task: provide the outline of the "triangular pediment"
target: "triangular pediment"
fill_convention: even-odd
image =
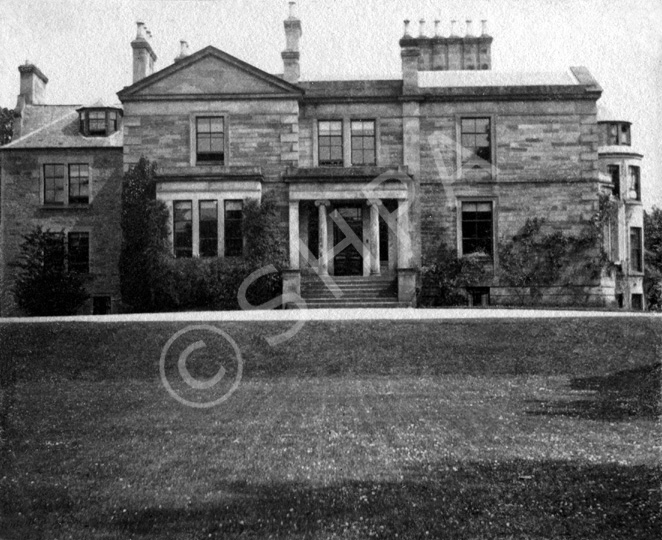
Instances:
[[[259,69],[213,47],[210,46],[161,70],[122,90],[118,95],[121,99],[157,96],[163,98],[192,96],[256,96],[290,94],[294,96],[301,95],[304,91],[298,87]]]

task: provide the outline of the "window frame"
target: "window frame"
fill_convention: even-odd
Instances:
[[[91,165],[91,159],[59,159],[59,157],[44,156],[39,158],[38,162],[40,178],[40,185],[39,198],[41,207],[45,209],[84,208],[89,208],[92,203],[92,197],[93,171]],[[87,202],[73,200],[70,194],[71,178],[70,173],[70,166],[83,166],[87,167]],[[47,167],[52,167],[54,166],[63,168],[63,202],[58,202],[48,198],[47,193],[53,190],[47,190],[48,179],[50,178],[47,174]]]
[[[209,110],[207,111],[194,111],[189,114],[189,150],[190,158],[189,162],[191,167],[212,166],[229,166],[230,160],[230,119],[227,111],[215,110]],[[197,150],[198,138],[197,127],[199,118],[218,118],[222,120],[223,126],[223,160],[199,160]]]
[[[316,121],[316,132],[317,154],[317,166],[322,167],[344,167],[345,163],[345,138],[344,127],[346,124],[345,118],[318,118]],[[322,146],[321,141],[322,137],[335,138],[340,138],[340,145],[329,145],[329,157],[331,157],[331,149],[338,147],[340,148],[340,160],[334,160],[330,159],[322,161],[321,157],[321,152]],[[322,123],[340,123],[340,128],[339,135],[322,135],[320,128]]]
[[[245,203],[243,199],[223,199],[223,257],[241,257],[245,255],[244,221]],[[241,203],[241,215],[240,219],[228,219],[228,205],[233,203]],[[239,221],[239,229],[240,233],[237,235],[231,235],[227,233],[230,231],[230,223]],[[232,241],[236,241],[240,240],[241,244],[241,249],[235,252],[231,249],[229,240]]]
[[[630,227],[629,234],[629,240],[630,270],[631,272],[640,274],[644,272],[644,257],[643,234],[643,227]],[[637,238],[633,240],[633,234],[636,233]]]
[[[377,166],[377,123],[376,119],[364,118],[351,118],[349,121],[350,145],[350,162],[352,167],[361,166]],[[355,138],[362,141],[360,152],[365,157],[366,148],[363,142],[367,139],[372,139],[372,161],[357,163],[354,157],[354,144]],[[372,135],[355,135],[353,129],[355,123],[366,123],[368,122],[372,123]]]
[[[56,163],[48,162],[41,165],[42,181],[42,204],[50,206],[56,206],[63,207],[68,205],[68,179],[64,172],[68,170],[67,164],[61,163]],[[48,183],[49,179],[58,179],[61,177],[54,175],[47,175],[47,167],[60,167],[62,170],[62,186],[58,190],[57,186],[52,189],[48,189]],[[58,192],[62,192],[62,202],[58,201],[56,195]],[[50,191],[54,193],[53,199],[49,199],[47,195]]]
[[[478,253],[475,251],[471,251],[465,254],[464,215],[464,204],[490,204],[491,222],[491,242],[490,249],[486,254],[486,256],[493,260],[495,256],[495,247],[496,243],[495,230],[495,205],[492,199],[475,198],[477,199],[465,199],[459,201],[458,217],[459,223],[459,247],[458,252],[461,257]],[[477,240],[477,238],[472,240]]]
[[[193,258],[193,226],[194,224],[193,199],[177,199],[173,201],[173,212],[172,216],[173,230],[173,254],[175,258]],[[189,234],[190,238],[190,247],[185,246],[181,247],[178,247],[178,238],[177,225],[180,221],[184,223],[188,222],[190,226]],[[186,220],[177,220],[177,204],[189,203],[190,219]],[[189,255],[180,255],[178,251],[188,251]]]
[[[68,205],[89,205],[90,193],[89,166],[87,163],[69,163],[67,167],[68,179],[68,187],[67,191],[68,195]],[[84,177],[79,174],[83,167],[87,173],[83,176],[86,178],[86,187],[87,195],[83,197],[80,194],[81,188],[83,184],[81,182],[78,186],[79,196],[72,196],[72,168],[78,168],[79,172],[78,176],[74,177],[80,180],[80,179]]]
[[[628,199],[640,202],[641,200],[641,167],[638,165],[629,165],[628,168],[629,177],[628,194]],[[630,197],[630,192],[635,191],[635,197]]]
[[[607,174],[609,175],[612,186],[612,195],[617,199],[621,199],[621,166],[618,164],[612,164],[607,164]]]
[[[456,162],[457,178],[467,180],[486,180],[496,181],[497,177],[497,151],[496,128],[497,115],[492,113],[487,113],[483,114],[459,114],[455,115],[456,136]],[[486,119],[490,122],[488,131],[490,156],[489,167],[477,167],[470,168],[465,165],[471,160],[463,160],[462,127],[462,120]],[[477,135],[477,133],[467,133],[467,135]]]
[[[72,230],[67,232],[66,240],[67,256],[67,268],[69,272],[76,272],[80,274],[90,274],[91,235],[89,231]],[[72,262],[74,251],[72,244],[72,236],[77,236],[86,239],[86,247],[84,261],[80,261]],[[82,271],[77,269],[76,267],[82,267]]]
[[[218,257],[219,251],[219,233],[218,229],[219,225],[219,205],[217,199],[198,199],[198,256],[201,258],[207,258]],[[203,204],[207,204],[213,202],[215,210],[215,219],[213,220],[203,219],[203,211],[202,213]],[[203,222],[213,222],[215,225],[213,229],[214,230],[214,234],[210,236],[203,236]],[[206,240],[215,240],[212,244],[215,247],[212,254],[203,253],[203,242]]]

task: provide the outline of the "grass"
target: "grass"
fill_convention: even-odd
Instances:
[[[661,324],[658,319],[604,319],[506,320],[410,322],[310,322],[288,342],[270,348],[264,339],[290,327],[283,323],[235,323],[218,325],[236,341],[245,362],[241,384],[226,402],[207,410],[184,407],[166,392],[159,377],[160,348],[185,324],[57,324],[0,326],[0,351],[17,362],[19,379],[0,482],[0,538],[146,539],[317,538],[655,538],[662,525],[659,454]],[[199,379],[213,375],[221,357],[229,375],[217,391],[224,393],[234,375],[228,343],[207,333],[193,333],[169,355],[166,373],[177,391],[177,354],[189,343],[202,338],[209,347],[192,355],[189,368]],[[191,400],[208,394],[188,391]]]

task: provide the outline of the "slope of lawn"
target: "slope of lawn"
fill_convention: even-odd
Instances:
[[[238,390],[217,406],[203,409],[184,406],[167,392],[159,375],[160,352],[169,339],[186,323],[0,325],[0,354],[17,364],[16,402],[8,418],[0,475],[0,538],[144,539],[309,538],[656,538],[662,525],[659,458],[660,366],[662,319],[648,318],[394,322],[309,322],[291,339],[272,348],[265,339],[288,329],[289,323],[211,323],[231,336],[241,352],[244,368]],[[229,373],[216,389],[223,394],[236,374],[231,346],[220,337],[198,329],[175,343],[166,359],[166,375],[175,390],[192,400],[204,400],[209,390],[193,392],[181,385],[176,356],[189,344],[203,339],[208,347],[192,354],[187,368],[198,379],[210,378],[222,363]]]

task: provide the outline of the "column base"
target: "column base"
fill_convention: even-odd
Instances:
[[[398,268],[397,271],[398,297],[398,302],[405,304],[409,307],[416,307],[416,287],[417,273],[416,269],[410,268]]]
[[[295,295],[300,298],[301,290],[301,271],[298,269],[288,269],[282,271],[282,276],[283,282],[282,287],[283,291],[283,295]],[[289,302],[285,301],[283,308],[288,309],[295,308],[296,306],[294,302]]]

